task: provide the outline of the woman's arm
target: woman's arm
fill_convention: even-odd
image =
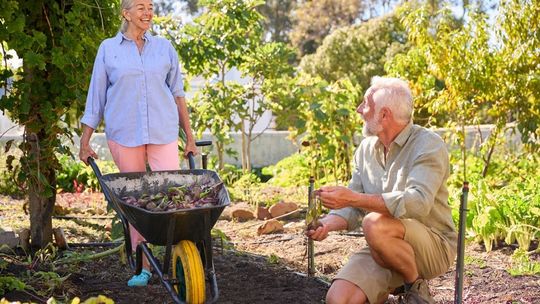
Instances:
[[[188,153],[191,152],[195,155],[197,154],[197,149],[195,143],[194,137],[191,129],[189,117],[186,102],[184,97],[176,97],[175,100],[177,105],[179,118],[180,126],[186,134],[187,139],[186,146],[183,154],[187,157]]]
[[[99,158],[98,157],[97,153],[91,148],[90,143],[90,139],[94,131],[95,130],[85,124],[82,124],[82,133],[80,141],[80,146],[79,157],[81,161],[88,165],[88,157],[92,157],[95,159]]]

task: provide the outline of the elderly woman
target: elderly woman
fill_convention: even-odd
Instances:
[[[151,25],[153,16],[153,4],[151,0],[121,0],[122,25],[119,33],[114,37],[105,40],[101,43],[95,61],[84,113],[81,122],[83,127],[80,145],[79,158],[87,164],[88,157],[98,158],[89,143],[93,132],[103,118],[105,123],[105,131],[112,157],[120,172],[136,172],[145,171],[147,162],[152,170],[179,170],[178,132],[180,126],[187,134],[186,155],[190,152],[196,153],[195,143],[190,126],[178,56],[170,42],[163,38],[151,35],[148,31]],[[133,276],[128,282],[128,286],[146,286],[151,276],[149,264],[145,257],[141,274]],[[131,243],[135,245],[145,239],[131,226]]]

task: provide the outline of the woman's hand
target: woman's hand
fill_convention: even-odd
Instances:
[[[98,156],[96,152],[91,148],[90,143],[90,139],[94,131],[95,130],[85,124],[82,124],[82,133],[80,141],[79,157],[81,161],[83,161],[87,166],[88,164],[88,159],[89,157],[93,157],[94,159],[98,159]]]
[[[189,153],[193,153],[194,156],[198,154],[198,151],[196,146],[195,141],[193,138],[189,138],[186,140],[186,144],[184,150],[184,157],[187,158]]]
[[[98,157],[97,153],[92,149],[89,143],[81,143],[80,147],[79,156],[80,160],[84,162],[87,166],[88,164],[88,158],[91,157],[95,159],[99,158]]]

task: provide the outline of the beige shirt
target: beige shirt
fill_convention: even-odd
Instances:
[[[349,186],[353,191],[371,194],[381,194],[388,210],[396,218],[414,218],[428,227],[437,234],[446,239],[452,247],[457,248],[457,235],[448,202],[448,193],[446,182],[449,175],[449,159],[446,145],[438,135],[428,129],[415,125],[411,122],[402,131],[391,144],[385,160],[384,147],[377,137],[373,136],[365,138],[355,152],[355,167]],[[334,210],[329,213],[343,217],[347,221],[349,231],[358,227],[365,212],[359,208],[348,207],[342,209]]]

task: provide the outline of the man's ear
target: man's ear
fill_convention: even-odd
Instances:
[[[391,118],[391,114],[392,114],[389,108],[387,107],[382,107],[380,111],[381,119],[386,119]]]

